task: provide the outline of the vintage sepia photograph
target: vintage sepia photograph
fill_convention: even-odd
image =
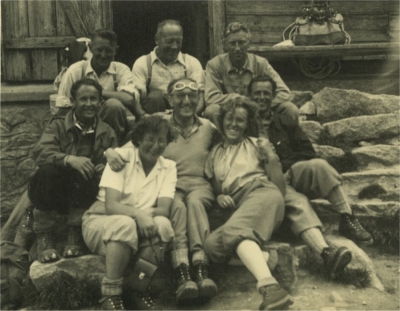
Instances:
[[[400,309],[399,211],[400,207],[400,34],[400,1],[394,0],[1,0],[0,221],[1,286],[0,310],[396,310]]]

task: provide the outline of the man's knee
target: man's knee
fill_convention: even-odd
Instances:
[[[151,91],[142,102],[142,106],[145,111],[150,114],[158,112],[162,112],[166,110],[168,107],[168,100],[165,95],[162,91]]]
[[[163,216],[157,216],[153,218],[157,228],[157,231],[162,241],[162,242],[167,243],[169,242],[173,239],[174,235],[174,231],[172,227],[171,223],[169,219]]]
[[[214,234],[210,234],[204,242],[203,244],[203,248],[207,256],[212,262],[219,263],[223,263],[227,261],[227,256],[223,253],[224,251],[221,244],[220,246],[218,242],[218,237]]]
[[[333,169],[327,161],[323,159],[317,158],[313,159],[311,159],[305,162],[306,164],[306,169],[312,171],[329,171]]]
[[[115,98],[109,98],[103,103],[104,107],[104,110],[111,111],[124,111],[125,113],[125,108],[122,102],[119,100]]]
[[[290,127],[297,126],[299,123],[299,110],[297,106],[291,102],[282,102],[274,108],[274,111],[280,115],[280,119],[283,125]]]

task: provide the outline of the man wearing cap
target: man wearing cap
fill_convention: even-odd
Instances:
[[[249,47],[251,35],[247,26],[241,23],[233,22],[226,27],[223,40],[226,53],[218,55],[212,59],[207,63],[205,77],[205,100],[207,107],[203,115],[217,125],[220,106],[228,101],[241,96],[247,96],[247,86],[253,77],[259,76],[267,74],[273,78],[277,85],[276,96],[272,104],[274,111],[279,114],[284,124],[298,124],[298,109],[294,104],[290,102],[290,91],[277,72],[272,67],[266,59],[251,53],[247,53]]]
[[[137,59],[133,66],[132,71],[135,84],[140,93],[140,103],[136,101],[136,117],[142,117],[146,115],[171,109],[168,99],[167,92],[167,86],[173,80],[180,78],[189,78],[194,80],[199,87],[199,103],[196,110],[198,116],[204,109],[204,98],[203,94],[204,88],[204,76],[203,69],[199,61],[192,56],[181,52],[183,37],[183,30],[179,21],[173,20],[164,20],[158,24],[157,32],[155,36],[156,47],[152,52]]]

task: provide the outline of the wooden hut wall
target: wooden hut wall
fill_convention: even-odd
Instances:
[[[2,40],[4,64],[2,81],[47,81],[52,80],[56,77],[63,62],[62,50],[76,37],[89,36],[92,31],[101,27],[112,27],[112,19],[111,0],[94,0],[88,1],[66,0],[59,1],[53,0],[44,1],[18,0],[7,0],[2,2]]]
[[[282,41],[282,33],[286,27],[290,25],[300,14],[302,6],[308,1],[295,1],[265,0],[263,1],[226,1],[225,4],[226,23],[237,21],[244,22],[250,27],[252,34],[252,45],[257,46],[270,46]],[[343,15],[345,29],[350,35],[352,39],[352,43],[374,43],[394,41],[399,42],[399,3],[397,0],[385,1],[376,1],[330,1],[329,5]]]

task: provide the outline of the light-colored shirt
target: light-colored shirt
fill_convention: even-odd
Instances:
[[[250,137],[235,145],[224,146],[224,143],[217,144],[210,153],[206,162],[205,171],[206,176],[211,179],[213,178],[220,194],[224,194],[232,196],[235,192],[242,188],[245,184],[252,181],[257,178],[268,180],[268,178],[259,159],[259,154],[255,138]]]
[[[205,75],[205,99],[206,105],[215,104],[221,105],[231,100],[236,98],[240,95],[247,96],[247,87],[253,77],[264,75],[268,75],[277,83],[276,94],[271,106],[275,106],[282,102],[290,101],[290,91],[277,72],[276,72],[265,58],[249,53],[247,55],[247,60],[244,66],[239,70],[233,66],[227,53],[216,56],[207,63]]]
[[[158,198],[164,197],[173,199],[174,198],[177,175],[175,162],[165,159],[161,155],[150,173],[146,176],[143,169],[142,163],[139,156],[139,151],[137,147],[131,148],[119,148],[115,149],[123,158],[129,161],[121,171],[117,172],[112,171],[108,163],[103,173],[100,183],[100,188],[97,199],[105,203],[105,188],[111,188],[121,192],[122,194],[120,203],[129,206],[136,208],[143,209],[156,206]]]
[[[103,88],[103,90],[110,91],[124,91],[132,95],[137,99],[139,95],[138,91],[135,87],[132,74],[128,66],[119,62],[111,62],[109,68],[98,76],[91,65],[90,60],[85,60],[74,63],[70,66],[64,75],[59,86],[58,94],[71,98],[70,91],[73,84],[85,77],[96,80]]]
[[[167,94],[167,88],[170,82],[176,79],[185,77],[185,69],[186,71],[186,77],[194,80],[197,82],[200,91],[204,91],[204,71],[199,61],[194,57],[188,54],[185,54],[185,60],[183,57],[181,51],[178,55],[177,59],[173,62],[166,65],[157,57],[156,52],[157,47],[150,53],[152,72],[151,82],[149,87],[150,91],[161,91],[165,94]],[[147,54],[137,59],[134,64],[132,69],[133,79],[134,79],[136,88],[140,91],[141,99],[145,98],[147,94],[148,67],[147,62]]]

